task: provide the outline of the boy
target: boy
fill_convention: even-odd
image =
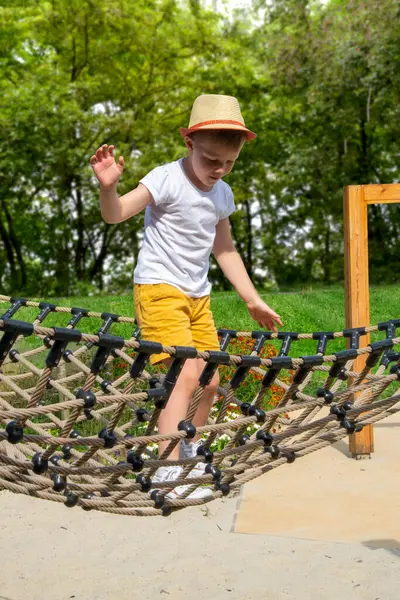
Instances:
[[[280,318],[258,295],[233,244],[230,232],[229,217],[235,209],[232,190],[221,178],[231,171],[244,143],[256,137],[245,125],[237,99],[223,95],[201,95],[194,101],[188,129],[181,128],[188,155],[183,159],[157,167],[142,179],[137,188],[121,197],[117,196],[117,183],[123,171],[124,161],[122,155],[116,164],[113,154],[114,146],[103,145],[89,161],[100,183],[100,204],[102,216],[107,223],[119,223],[145,210],[145,234],[134,275],[135,313],[143,338],[168,345],[193,346],[198,350],[219,350],[218,338],[210,308],[210,285],[207,279],[210,255],[212,250],[220,267],[246,305],[251,316],[260,325],[276,331],[276,324],[282,325]],[[185,418],[188,406],[205,364],[201,359],[187,360],[168,402],[159,419],[159,433],[169,433],[177,430],[177,424]],[[208,417],[218,385],[218,372],[206,389],[193,422],[196,427],[204,425]],[[196,455],[196,443],[177,445],[170,456],[171,460]],[[160,467],[152,481],[178,479],[182,467]],[[163,361],[168,365],[171,359],[166,354],[152,356],[152,363]],[[189,497],[198,497],[209,490],[200,488]],[[163,453],[168,443],[159,443],[159,453]],[[172,492],[179,493],[184,489],[177,488]]]

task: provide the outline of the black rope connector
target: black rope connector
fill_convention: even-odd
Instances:
[[[138,422],[147,422],[150,420],[150,416],[149,412],[145,409],[144,408],[140,408],[136,410],[136,415]]]
[[[280,447],[271,445],[272,446],[265,446],[264,448],[264,452],[266,452],[270,454],[272,459],[277,459],[280,457],[281,453],[279,448]]]
[[[203,445],[199,445],[197,448],[196,453],[199,456],[203,456],[206,463],[212,463],[214,457],[214,453],[208,448]]]
[[[230,363],[230,354],[226,352],[222,351],[216,351],[208,350],[209,357],[207,360],[208,363],[211,363],[219,365],[229,365]]]
[[[228,483],[224,482],[216,481],[215,486],[215,490],[221,492],[223,496],[227,496],[230,492],[230,486]]]
[[[70,363],[70,357],[73,353],[72,351],[67,349],[67,351],[66,349],[62,355],[63,360],[68,363]]]
[[[147,390],[148,399],[153,401],[156,408],[160,410],[164,409],[167,403],[170,394],[172,390],[168,392],[163,386],[162,388],[152,389]]]
[[[86,309],[84,309],[76,307],[72,307],[71,310],[71,314],[73,315],[69,321],[68,326],[72,328],[76,327],[76,326],[83,317],[87,316],[89,311]]]
[[[261,363],[261,360],[259,356],[247,355],[241,355],[241,364],[237,368],[232,377],[229,383],[232,389],[237,389],[241,384],[244,380],[249,370],[254,367],[259,367]]]
[[[147,391],[148,399],[153,400],[156,408],[161,410],[164,409],[173,390],[176,382],[185,363],[186,358],[178,357],[176,355],[165,376],[162,388],[148,389]],[[193,350],[197,355],[197,351],[193,348],[188,348],[188,350]],[[176,347],[177,351],[179,355],[179,347]],[[188,358],[192,358],[189,355]],[[186,350],[185,346],[183,349]]]
[[[205,468],[205,473],[207,474],[211,474],[214,480],[214,481],[218,481],[221,477],[221,470],[211,464],[207,464]]]
[[[72,456],[71,452],[72,448],[73,447],[68,444],[64,444],[64,445],[61,449],[62,454],[63,452],[63,456],[64,460],[69,460]]]
[[[71,508],[77,505],[79,499],[76,495],[69,491],[64,495],[66,495],[66,499],[65,504],[68,508]]]
[[[90,365],[90,369],[91,373],[97,375],[104,367],[110,355],[112,350],[115,348],[104,345],[103,347],[99,345]]]
[[[149,355],[154,354],[158,354],[162,353],[163,349],[163,347],[161,343],[148,341],[146,340],[141,340],[140,339],[139,344],[138,352],[147,354]]]
[[[23,439],[23,429],[16,421],[12,421],[7,424],[6,428],[6,432],[8,436],[8,442],[12,444],[16,444],[22,441]]]
[[[71,451],[72,447],[70,445],[66,444],[64,446],[63,444],[61,451],[62,451],[64,460],[69,460],[72,456]]]
[[[69,435],[68,437],[72,439],[75,439],[81,436],[80,432],[76,430],[72,430]]]
[[[219,337],[221,337],[220,343],[220,347],[222,351],[226,350],[227,346],[228,348],[229,343],[232,338],[236,338],[237,334],[238,333],[234,330],[224,329],[218,329],[217,333]]]
[[[183,420],[179,422],[178,427],[178,431],[183,431],[186,433],[186,437],[189,439],[193,439],[195,437],[196,433],[196,427],[190,422]]]
[[[142,375],[145,368],[150,358],[150,354],[143,352],[139,352],[136,356],[131,366],[130,371],[130,376],[132,379],[136,379]]]
[[[197,358],[197,351],[194,347],[178,346],[172,346],[175,350],[174,358],[178,358],[189,359]]]
[[[18,337],[18,332],[10,331],[6,329],[3,335],[0,340],[0,364],[2,364],[8,354],[12,349],[14,344]]]
[[[344,407],[333,404],[330,409],[330,413],[336,416],[338,420],[339,421],[343,421],[346,417],[346,411]]]
[[[317,397],[322,398],[324,398],[324,404],[327,405],[331,404],[333,401],[334,397],[333,393],[329,390],[327,389],[321,388],[317,390]]]
[[[336,415],[337,419],[341,424],[349,433],[353,433],[355,431],[349,431],[351,428],[351,423],[347,419],[347,413],[353,406],[352,401],[346,401],[340,406],[336,405],[332,405],[330,409],[330,413]],[[346,421],[346,424],[343,422]]]
[[[57,367],[69,343],[80,343],[83,334],[77,330],[57,327],[53,327],[54,332],[52,338],[54,342],[45,360],[46,366],[50,368]]]
[[[141,491],[144,492],[149,492],[151,488],[152,482],[150,478],[142,474],[140,474],[136,476],[136,481],[141,487]]]
[[[56,455],[51,456],[49,460],[53,465],[57,466],[60,461],[63,457],[59,456],[61,455],[54,454]]]
[[[57,473],[52,473],[50,477],[53,482],[53,490],[57,492],[61,492],[65,490],[66,484],[66,478]]]
[[[139,472],[143,469],[144,463],[144,459],[139,455],[134,452],[130,451],[127,455],[127,461],[131,466],[132,470],[135,472]]]
[[[281,456],[285,458],[289,464],[293,463],[296,459],[296,455],[294,451],[290,450],[288,451],[281,451]]]
[[[12,306],[8,308],[6,312],[0,317],[2,319],[12,317],[22,306],[26,306],[27,300],[23,298],[12,297],[11,296],[10,301],[12,304]]]
[[[335,353],[336,359],[329,372],[329,376],[333,378],[338,378],[343,380],[345,377],[345,373],[344,366],[347,361],[357,358],[358,354],[357,349],[350,349],[342,351]]]
[[[86,419],[86,420],[90,420],[94,419],[94,414],[93,416],[90,409],[84,409],[84,415]]]
[[[48,335],[43,338],[43,343],[46,348],[50,349],[51,347],[51,340]]]
[[[15,363],[18,362],[17,358],[16,358],[20,353],[18,349],[12,349],[9,353],[9,357],[11,361]]]
[[[254,340],[255,338],[255,343],[253,347],[253,351],[259,354],[263,348],[265,341],[270,340],[272,335],[272,332],[257,331],[253,331],[252,333],[251,331],[251,336]]]
[[[265,411],[259,408],[253,407],[255,406],[250,406],[248,413],[249,416],[255,416],[256,418],[256,422],[259,423],[264,423],[265,421],[266,415]]]
[[[393,352],[390,350],[386,350],[383,354],[380,363],[380,365],[385,365],[385,369],[392,362],[399,362],[400,360],[400,353],[398,352]]]
[[[314,340],[318,340],[318,343],[316,353],[319,354],[325,354],[328,341],[333,340],[334,338],[334,332],[327,332],[323,331],[325,332],[314,332],[313,334],[313,338]]]
[[[344,428],[348,434],[352,434],[356,432],[360,432],[363,428],[363,425],[355,423],[350,421],[346,418],[342,419],[344,420],[341,420],[340,426]]]
[[[104,448],[105,448],[109,449],[114,447],[117,442],[117,439],[115,434],[113,431],[109,432],[106,427],[99,432],[98,437],[104,441]]]
[[[245,402],[243,402],[240,406],[241,411],[243,415],[250,416],[255,416],[258,423],[264,423],[265,421],[266,416],[265,411],[259,408],[257,408],[249,403]]]
[[[52,389],[53,387],[52,383],[54,380],[54,379],[51,375],[48,379],[48,380],[46,384],[46,388],[48,389]]]
[[[41,453],[37,453],[32,456],[33,471],[34,473],[39,475],[42,474],[47,471],[48,467],[48,460],[43,458]]]
[[[172,511],[172,507],[168,505],[164,505],[162,508],[162,516],[167,517],[171,515]]]
[[[95,394],[91,391],[89,390],[85,390],[81,388],[77,391],[76,396],[77,397],[75,398],[84,400],[84,409],[90,409],[94,407],[96,403],[96,398]]]
[[[257,440],[261,440],[263,441],[265,446],[271,446],[273,442],[274,438],[273,438],[272,434],[269,433],[263,430],[259,429],[256,434],[256,438]]]
[[[204,368],[199,378],[199,386],[205,387],[209,385],[220,364],[223,365],[228,365],[230,361],[230,357],[229,353],[222,351],[214,351],[208,350],[209,357],[207,363]]]
[[[390,369],[390,374],[396,375],[398,380],[400,380],[400,365],[396,364],[397,365],[392,365],[392,367]]]
[[[161,509],[164,505],[164,495],[160,494],[159,490],[153,490],[150,495],[151,500],[154,502],[154,507],[157,509]]]
[[[112,382],[108,380],[104,380],[100,383],[100,387],[105,394],[109,394],[108,386],[113,384],[112,383]]]
[[[238,439],[238,445],[242,446],[248,443],[249,443],[250,439],[249,435],[245,434]]]
[[[351,349],[358,349],[360,344],[360,336],[362,336],[366,335],[366,331],[365,327],[357,327],[359,328],[355,328],[347,329],[343,330],[343,334],[345,338],[349,338],[350,340],[350,345]]]
[[[155,376],[153,377],[151,377],[149,381],[149,385],[150,389],[158,389],[162,387],[161,381],[160,381],[159,377]]]

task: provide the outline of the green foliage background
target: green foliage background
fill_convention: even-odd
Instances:
[[[399,182],[400,157],[400,5],[394,0],[331,0],[325,3],[307,0],[258,1],[244,11],[214,13],[195,0],[115,0],[111,3],[98,3],[91,0],[19,0],[0,4],[0,284],[2,292],[46,297],[130,292],[133,264],[140,246],[143,215],[116,226],[101,221],[97,187],[88,160],[100,143],[112,143],[126,158],[126,167],[118,192],[123,193],[135,186],[139,178],[156,165],[179,158],[185,152],[178,130],[187,123],[193,99],[200,93],[226,93],[238,96],[247,125],[258,133],[257,140],[246,146],[228,181],[233,188],[238,208],[232,219],[233,236],[257,287],[283,289],[311,284],[330,285],[343,279],[342,192],[344,185]],[[391,284],[399,281],[400,209],[398,205],[369,208],[371,282]],[[214,264],[210,273],[216,290],[230,287]]]

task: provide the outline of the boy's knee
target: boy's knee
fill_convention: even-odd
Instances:
[[[214,375],[210,383],[207,387],[207,390],[212,391],[215,393],[216,393],[219,385],[219,377],[218,370]]]
[[[199,375],[198,370],[196,364],[193,364],[195,361],[188,360],[186,363],[179,377],[180,381],[184,385],[186,389],[193,393],[199,384]]]

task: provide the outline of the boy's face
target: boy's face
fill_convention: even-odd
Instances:
[[[187,149],[189,153],[192,169],[197,179],[202,183],[205,188],[211,189],[216,182],[231,171],[239,155],[244,142],[237,148],[224,144],[206,135],[197,137],[194,140],[187,136],[185,139]]]

